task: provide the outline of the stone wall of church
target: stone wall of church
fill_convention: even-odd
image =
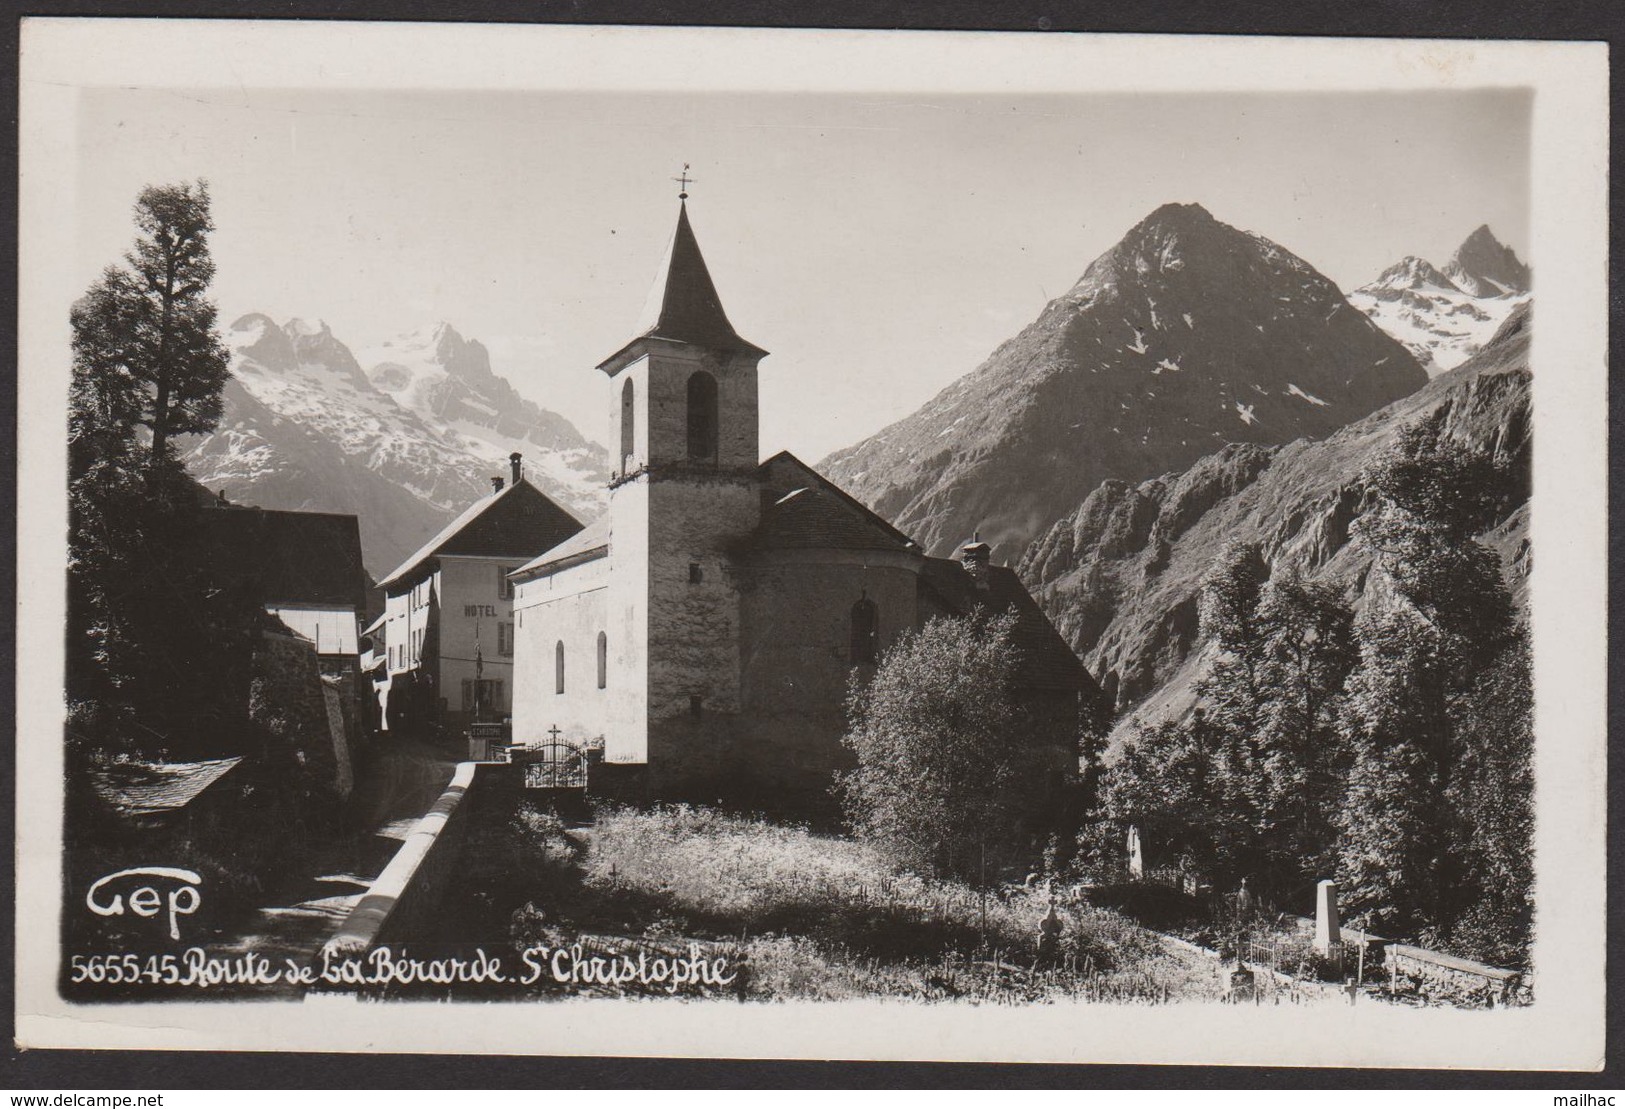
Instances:
[[[692,715],[697,709],[702,714],[734,715],[740,711],[739,677],[741,636],[739,582],[731,551],[753,530],[760,513],[760,495],[754,482],[741,475],[720,472],[713,476],[686,475],[677,480],[656,480],[648,485],[648,602],[649,684],[648,717],[651,722]]]
[[[633,666],[625,635],[610,635],[608,609],[609,559],[602,558],[518,585],[515,607],[516,665],[514,669],[513,742],[533,744],[548,740],[551,728],[559,727],[562,740],[585,745],[608,737],[611,699],[624,694]],[[607,661],[604,688],[597,681],[597,639],[604,632]],[[564,644],[565,668],[564,693],[557,692],[556,647]]]
[[[758,392],[756,358],[742,355],[724,356],[690,347],[661,345],[646,363],[635,365],[632,370],[640,370],[635,387],[647,390],[646,404],[641,406],[646,424],[647,453],[643,456],[656,466],[686,459],[688,439],[688,379],[694,372],[703,370],[711,374],[717,383],[717,466],[722,469],[753,469],[759,461]]]
[[[851,658],[851,609],[864,596],[878,607],[880,650],[916,624],[917,557],[899,552],[789,551],[758,557],[733,572],[738,594],[739,695],[736,704],[702,707],[699,714],[671,714],[650,725],[649,790],[656,796],[718,801],[815,816],[834,813],[829,787],[836,770],[850,765],[850,756],[839,742],[845,730],[844,705],[851,677],[872,673],[872,666],[854,664]]]

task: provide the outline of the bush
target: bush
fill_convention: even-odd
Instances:
[[[848,702],[850,729],[843,742],[857,755],[857,768],[841,776],[837,787],[849,827],[898,866],[924,873],[984,881],[1011,861],[1035,857],[1038,836],[1057,791],[1056,771],[1043,745],[1043,731],[1024,714],[1013,691],[1019,657],[1011,639],[1017,619],[1013,610],[994,617],[978,610],[965,618],[937,618],[891,647],[868,685],[854,683]]]

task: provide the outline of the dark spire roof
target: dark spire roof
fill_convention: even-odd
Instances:
[[[635,333],[635,339],[657,338],[681,342],[716,350],[762,354],[766,352],[739,336],[728,320],[688,219],[686,204],[682,202],[675,232]],[[612,357],[602,365],[606,367],[616,360]]]

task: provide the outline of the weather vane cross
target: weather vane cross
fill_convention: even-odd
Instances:
[[[680,184],[680,189],[679,198],[685,201],[688,197],[687,187],[694,181],[687,175],[690,168],[690,163],[683,163],[681,176],[673,177],[672,180]]]

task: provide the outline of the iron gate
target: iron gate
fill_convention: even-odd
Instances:
[[[554,741],[526,749],[521,755],[516,751],[516,761],[522,759],[524,767],[524,786],[528,789],[544,790],[577,789],[585,790],[587,786],[588,762],[585,750],[570,743]]]

